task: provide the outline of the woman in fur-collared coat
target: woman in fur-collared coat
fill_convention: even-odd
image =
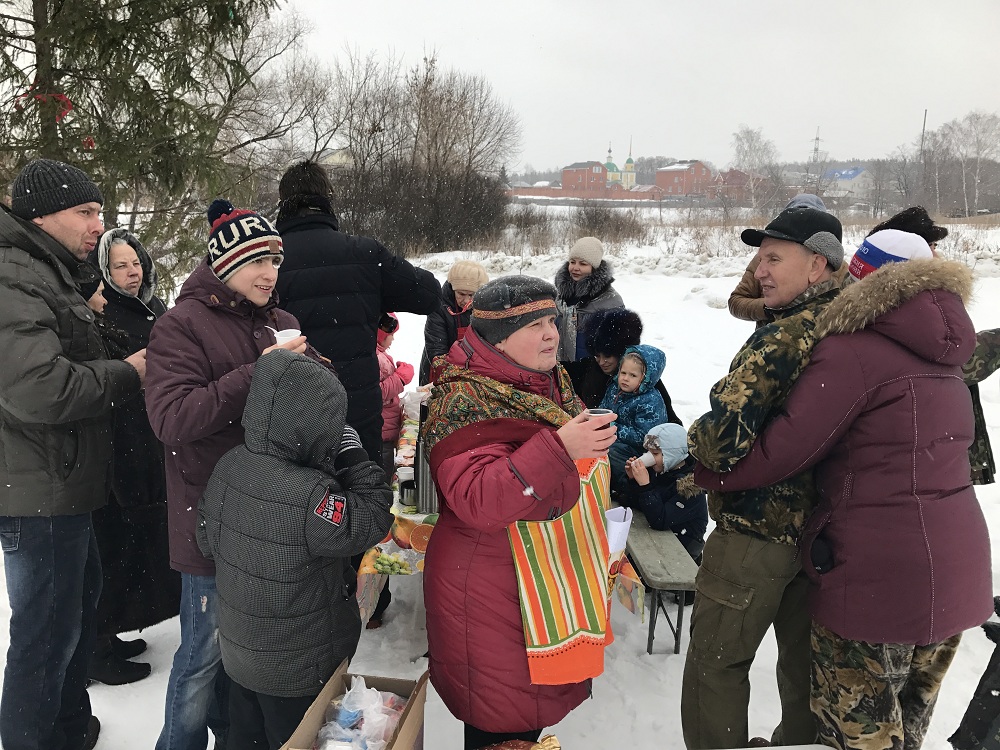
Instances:
[[[584,237],[576,242],[570,250],[568,260],[555,275],[555,285],[558,294],[557,301],[559,337],[558,361],[568,370],[575,388],[581,375],[580,368],[572,366],[588,356],[585,335],[587,318],[596,311],[625,307],[622,297],[612,287],[613,279],[611,264],[603,259],[604,250],[601,241],[594,237]]]

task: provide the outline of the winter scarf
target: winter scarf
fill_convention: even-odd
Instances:
[[[576,461],[581,478],[580,498],[570,511],[555,519],[541,522],[517,521],[508,528],[518,587],[531,683],[553,685],[576,683],[603,673],[603,649],[613,640],[608,620],[609,556],[605,512],[610,505],[610,468],[605,458]],[[526,438],[548,426],[560,427],[583,409],[562,366],[558,368],[560,404],[449,363],[438,378],[423,436],[429,450],[440,444],[441,450],[431,452],[432,471],[448,457],[494,439],[494,430],[469,430],[458,434],[463,427],[490,420],[513,420],[509,430]]]

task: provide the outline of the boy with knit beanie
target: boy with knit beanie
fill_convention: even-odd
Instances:
[[[218,602],[214,564],[203,556],[197,544],[198,506],[215,464],[229,450],[244,443],[243,413],[258,357],[278,348],[321,359],[307,344],[304,335],[278,345],[271,330],[300,329],[294,316],[277,308],[273,293],[283,254],[282,240],[268,220],[255,212],[234,207],[228,201],[216,200],[208,209],[209,224],[208,255],[183,284],[175,306],[155,323],[148,342],[149,372],[145,394],[148,415],[154,434],[165,445],[170,565],[181,573],[182,589],[180,610],[181,642],[173,661],[167,689],[164,726],[155,750],[178,750],[205,745],[216,678],[225,679],[218,640]],[[222,719],[211,726],[218,743],[224,743],[228,733],[228,712],[220,705]]]

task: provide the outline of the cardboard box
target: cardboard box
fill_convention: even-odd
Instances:
[[[380,691],[391,692],[406,698],[407,702],[395,732],[386,746],[386,750],[422,750],[424,714],[428,673],[424,673],[417,681],[411,680],[363,675],[367,687],[374,687]],[[312,750],[316,738],[324,722],[326,709],[335,698],[345,693],[350,687],[352,674],[348,673],[348,664],[346,659],[338,668],[306,713],[290,739],[282,746],[281,750]]]

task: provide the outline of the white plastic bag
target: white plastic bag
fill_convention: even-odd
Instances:
[[[406,701],[399,696],[389,693],[380,693],[376,688],[367,688],[364,679],[353,675],[350,691],[332,702],[326,713],[326,723],[320,730],[316,743],[318,750],[383,750],[396,728]]]

